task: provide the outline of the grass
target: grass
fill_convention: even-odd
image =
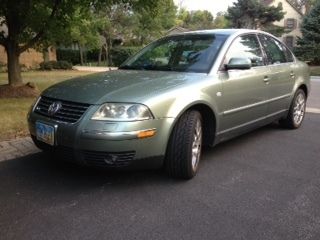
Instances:
[[[27,123],[26,119],[27,113],[30,107],[34,100],[34,98],[5,98],[0,100],[0,141],[28,135]],[[92,74],[92,72],[68,71],[33,71],[21,73],[25,83],[30,82],[34,82],[41,91],[54,84],[59,82],[79,76],[83,76],[85,75]],[[7,73],[0,73],[0,85],[7,84]]]

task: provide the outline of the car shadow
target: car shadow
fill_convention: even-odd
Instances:
[[[248,142],[248,143],[259,140],[260,138],[263,142],[263,137],[264,135],[268,135],[275,132],[280,133],[283,131],[288,131],[288,129],[282,128],[278,123],[274,122],[262,127],[261,127],[249,132],[222,142],[213,147],[208,147],[204,148],[203,154],[204,156],[213,154],[217,152],[226,151],[224,150],[229,149],[239,145],[243,143],[244,142]]]
[[[36,186],[41,189],[50,189],[50,191],[61,191],[61,189],[78,189],[81,185],[81,189],[90,189],[106,185],[119,186],[138,186],[146,184],[182,184],[186,182],[168,177],[162,169],[156,170],[127,171],[109,170],[99,170],[83,167],[56,159],[42,152],[6,161],[0,162],[0,186],[4,189],[10,189],[11,183],[19,182],[19,188],[24,189],[25,185],[32,186]],[[211,156],[219,155],[225,151],[231,151],[240,145],[245,143],[250,144],[250,141],[254,141],[258,139],[263,139],[264,135],[268,135],[275,131],[280,131],[278,124],[271,124],[262,128],[220,144],[213,148],[205,149],[203,153],[203,161],[211,160]],[[214,157],[211,161],[219,161],[219,158]]]

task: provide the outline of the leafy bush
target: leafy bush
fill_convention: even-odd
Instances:
[[[58,61],[57,63],[59,67],[59,69],[67,70],[72,69],[72,64],[70,62],[66,61]]]
[[[70,69],[72,69],[72,64],[66,61],[46,61],[48,62],[44,62],[40,63],[40,69],[42,70],[46,70],[61,69],[65,70]]]
[[[7,72],[7,64],[6,64],[2,62],[0,62],[0,73]]]
[[[30,70],[31,68],[30,66],[29,68],[24,64],[18,64],[20,65],[20,69],[22,72],[26,72]]]
[[[87,62],[94,62],[98,61],[100,49],[93,49],[86,51],[86,53],[84,54],[84,58],[85,58]]]
[[[66,61],[75,65],[80,63],[80,59],[79,50],[65,49],[57,49],[56,52],[57,56],[57,60],[60,61]]]
[[[111,49],[111,54],[112,62],[114,66],[119,66],[126,60],[131,56],[141,49],[141,47],[118,47]]]
[[[139,50],[142,48],[140,47],[126,47],[121,46],[113,48],[112,48],[110,53],[112,61],[112,66],[120,66],[127,58],[131,56]],[[66,61],[73,64],[73,65],[80,64],[80,59],[79,50],[65,49],[57,49],[57,60],[60,61]],[[84,51],[83,55],[85,63],[86,62],[96,62],[98,61],[100,49],[93,49],[85,51]],[[102,54],[103,54],[102,59],[106,58],[105,54],[105,50]],[[55,69],[54,67],[49,65],[48,67],[51,69]]]

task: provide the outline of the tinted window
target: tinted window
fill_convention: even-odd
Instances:
[[[286,53],[287,49],[278,41],[271,37],[264,35],[260,35],[259,37],[267,55],[268,63],[269,64],[276,64],[283,63],[287,62],[286,55]]]
[[[264,65],[263,56],[259,43],[255,35],[245,35],[239,37],[235,39],[228,51],[226,55],[225,62],[223,63],[227,64],[230,60],[232,58],[248,58],[251,60],[252,64],[253,67],[258,66],[262,66]]]
[[[293,62],[294,60],[293,54],[291,52],[288,48],[289,47],[287,47],[283,44],[282,43],[283,49],[284,49],[287,62]]]
[[[213,62],[217,55],[227,36],[223,35],[216,35],[210,34],[206,35],[202,34],[194,35],[188,35],[168,36],[151,44],[134,56],[125,62],[119,69],[131,69],[152,70],[171,71],[194,72],[208,72],[212,66]]]

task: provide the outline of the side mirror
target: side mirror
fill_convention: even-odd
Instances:
[[[226,69],[229,70],[235,69],[239,70],[243,70],[250,69],[252,67],[252,63],[250,59],[246,58],[231,58],[228,64],[225,65]]]

